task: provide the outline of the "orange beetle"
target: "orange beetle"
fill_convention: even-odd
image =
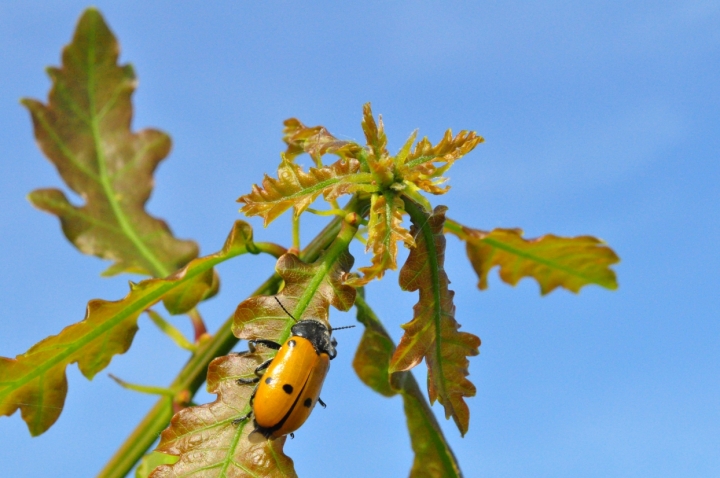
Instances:
[[[298,322],[284,307],[276,297],[277,302],[296,323],[291,329],[292,336],[282,345],[270,340],[261,339],[250,341],[251,347],[260,344],[279,351],[274,358],[263,363],[254,370],[258,378],[248,379],[241,378],[236,381],[240,384],[260,383],[251,396],[252,412],[246,416],[236,419],[233,423],[240,423],[254,414],[256,430],[268,438],[276,438],[293,432],[302,426],[309,416],[316,403],[326,406],[319,396],[325,378],[329,369],[329,360],[336,358],[336,340],[331,337],[332,330],[318,319],[306,319]]]

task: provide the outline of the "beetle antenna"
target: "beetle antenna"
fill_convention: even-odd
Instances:
[[[288,312],[288,311],[280,301],[277,297],[278,296],[273,296],[277,302],[286,314],[291,318],[297,323],[298,322],[297,319],[294,318],[293,315]]]
[[[351,325],[347,326],[339,327],[335,328],[331,328],[331,331],[334,331],[344,329],[352,328],[357,327],[354,325]]]

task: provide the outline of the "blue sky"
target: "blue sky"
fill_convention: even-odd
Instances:
[[[133,62],[140,81],[135,100],[134,128],[157,127],[173,136],[174,150],[159,169],[149,211],[167,220],[178,237],[197,239],[204,255],[219,249],[238,214],[235,199],[279,163],[281,120],[295,115],[307,124],[323,124],[338,136],[360,139],[361,105],[369,100],[384,119],[392,150],[398,148],[415,128],[435,142],[447,128],[477,130],[487,141],[450,170],[452,192],[432,200],[449,206],[448,216],[477,228],[522,227],[530,238],[550,232],[568,236],[591,234],[605,239],[620,255],[618,292],[588,286],[578,296],[560,290],[541,298],[536,284],[525,279],[515,289],[500,282],[493,271],[488,291],[480,292],[460,244],[450,237],[446,267],[456,294],[457,317],[465,329],[482,337],[481,355],[471,359],[470,376],[479,390],[471,400],[471,429],[464,439],[434,406],[466,476],[720,476],[720,337],[718,280],[720,109],[720,1],[652,2],[316,2],[309,6],[285,1],[242,6],[237,2],[95,2],[121,42],[123,62]],[[127,278],[100,279],[104,262],[78,254],[63,238],[55,218],[33,209],[24,197],[35,188],[61,185],[56,173],[34,145],[29,117],[17,101],[23,96],[45,99],[50,85],[43,68],[55,64],[86,4],[70,0],[54,2],[4,0],[0,6],[0,159],[0,302],[0,356],[14,356],[81,317],[91,298],[118,299],[127,293]],[[339,351],[322,393],[329,408],[316,411],[286,448],[301,476],[405,476],[412,460],[399,398],[384,399],[363,386],[349,367],[361,330],[338,332]],[[89,383],[71,366],[66,407],[58,423],[43,436],[31,439],[18,415],[0,418],[0,460],[7,476],[93,476],[154,402],[154,398],[122,390],[102,373]],[[133,382],[167,385],[187,358],[143,318],[132,350],[114,359],[107,371]],[[219,325],[264,277],[273,260],[263,257],[243,258],[221,266],[222,294],[201,308],[211,328]],[[416,297],[398,290],[396,273],[369,287],[366,295],[397,340]],[[265,230],[253,219],[258,239],[287,242],[290,221],[285,217]],[[323,221],[303,222],[303,240],[308,241]],[[353,323],[353,315],[334,312],[334,324]],[[357,264],[368,262],[357,248]]]

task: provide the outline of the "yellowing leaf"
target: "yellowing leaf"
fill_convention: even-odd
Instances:
[[[31,193],[29,199],[36,207],[59,216],[65,236],[82,252],[114,261],[109,273],[124,271],[139,272],[163,278],[198,255],[197,245],[191,241],[182,241],[173,237],[166,223],[147,214],[144,207],[152,191],[154,170],[170,150],[170,138],[158,130],[144,130],[134,134],[130,129],[132,110],[131,97],[137,82],[131,65],[118,66],[119,44],[96,9],[87,9],[80,20],[72,41],[63,51],[62,67],[48,69],[53,82],[47,105],[26,98],[23,103],[31,112],[36,138],[41,149],[54,165],[67,185],[86,201],[81,208],[70,204],[64,193],[56,189],[40,189]]]
[[[62,410],[67,391],[66,366],[76,362],[82,372],[89,380],[108,365],[114,355],[124,353],[130,346],[137,328],[137,319],[142,312],[175,291],[184,289],[195,281],[202,280],[215,265],[253,249],[252,230],[247,223],[238,220],[220,252],[192,261],[182,269],[166,279],[149,279],[132,285],[130,293],[123,299],[118,301],[93,300],[89,302],[84,320],[66,327],[59,334],[45,339],[14,359],[0,357],[0,415],[11,415],[19,408],[32,436],[42,434],[56,421]],[[203,294],[195,296],[195,300],[201,300]]]
[[[266,226],[289,208],[293,207],[296,218],[322,193],[327,200],[334,199],[343,194],[350,193],[358,189],[358,185],[369,175],[359,172],[359,162],[355,159],[345,160],[341,159],[329,166],[317,168],[310,168],[308,173],[304,172],[300,166],[283,156],[282,162],[278,169],[278,180],[266,175],[261,187],[254,185],[251,193],[241,196],[237,201],[245,204],[240,211],[249,216],[262,216]]]
[[[412,446],[415,456],[410,477],[449,478],[462,476],[456,460],[441,430],[416,381],[410,372],[399,372],[389,375],[390,360],[395,349],[395,345],[386,330],[362,297],[356,298],[357,320],[365,325],[365,329],[353,362],[353,367],[362,381],[375,391],[385,396],[391,397],[399,393],[403,399],[405,413]]]
[[[397,270],[397,255],[398,251],[397,242],[402,240],[409,248],[415,245],[412,235],[402,226],[402,214],[404,206],[403,200],[389,192],[382,196],[373,195],[368,226],[368,236],[366,250],[373,250],[372,266],[358,268],[365,276],[350,279],[348,283],[356,287],[364,285],[376,278],[382,278],[386,269]]]
[[[392,358],[390,372],[409,370],[425,359],[428,367],[428,390],[431,404],[437,399],[444,405],[446,418],[452,416],[462,435],[467,432],[469,423],[469,411],[463,397],[475,396],[475,386],[467,379],[469,362],[467,356],[479,354],[480,339],[472,334],[459,331],[460,326],[455,319],[454,293],[448,289],[449,281],[444,269],[445,238],[443,234],[446,207],[438,206],[432,215],[428,215],[412,202],[406,200],[406,210],[410,214],[413,224],[411,232],[416,238],[416,243],[400,273],[400,285],[403,290],[419,292],[419,301],[414,307],[414,319],[402,326],[405,332]]]
[[[250,420],[233,425],[234,420],[244,415],[253,387],[236,383],[237,378],[254,376],[254,369],[263,361],[259,354],[232,354],[214,359],[208,369],[207,390],[218,395],[213,403],[183,409],[174,416],[169,427],[163,433],[156,451],[179,456],[179,460],[174,464],[160,466],[151,474],[151,478],[170,478],[193,476],[206,478],[243,477],[296,477],[292,460],[284,454],[283,449],[286,437],[268,441],[259,433],[250,434],[254,428]]]
[[[467,254],[479,278],[478,288],[486,290],[488,273],[494,266],[500,266],[500,278],[508,284],[515,285],[524,277],[534,278],[540,286],[543,296],[560,286],[577,293],[584,285],[596,284],[609,289],[617,289],[616,273],[608,266],[619,262],[618,255],[600,240],[591,236],[581,236],[573,238],[559,237],[551,234],[529,240],[523,238],[521,229],[498,229],[488,232],[468,228],[449,220],[447,230],[466,241]]]

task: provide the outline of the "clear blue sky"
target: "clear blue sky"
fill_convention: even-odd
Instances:
[[[523,227],[530,238],[550,232],[567,236],[591,234],[605,239],[620,255],[618,292],[589,286],[576,296],[561,290],[541,299],[537,285],[527,279],[514,288],[501,283],[493,271],[489,290],[481,293],[459,242],[450,237],[447,265],[462,327],[482,337],[481,355],[471,359],[471,377],[479,391],[471,400],[471,428],[465,439],[442,417],[443,428],[467,477],[720,476],[720,355],[718,217],[720,166],[720,1],[677,2],[364,2],[348,3],[246,2],[95,2],[122,43],[122,61],[133,63],[139,77],[134,128],[157,127],[172,135],[175,148],[158,173],[149,211],[166,219],[179,237],[197,239],[204,254],[218,250],[238,213],[235,199],[279,163],[281,120],[294,115],[308,124],[324,124],[335,134],[360,139],[361,104],[369,100],[384,119],[393,150],[416,128],[436,142],[447,127],[477,130],[487,141],[451,170],[452,193],[435,201],[449,205],[449,216],[476,228]],[[81,317],[91,298],[118,299],[127,293],[127,278],[99,279],[107,263],[78,253],[63,239],[56,219],[33,209],[24,196],[34,188],[61,185],[56,173],[34,145],[29,117],[17,101],[24,95],[45,100],[49,85],[44,66],[56,64],[86,3],[4,0],[0,5],[0,300],[0,356],[14,356]],[[349,367],[361,330],[339,332],[339,351],[322,394],[329,408],[317,410],[286,448],[301,476],[406,476],[412,460],[399,398],[385,399],[364,388]],[[31,438],[18,415],[0,418],[0,463],[5,477],[93,476],[154,402],[154,398],[122,390],[102,372],[90,383],[71,365],[66,407],[58,423],[40,438]],[[107,371],[132,382],[167,385],[187,358],[143,317],[132,350],[114,359]],[[212,328],[220,324],[264,277],[273,260],[262,257],[237,260],[222,266],[223,292],[201,308]],[[416,295],[398,292],[396,273],[367,289],[368,298],[397,340]],[[289,229],[287,217],[265,231],[253,220],[260,239],[284,241]],[[307,242],[320,222],[307,222],[302,235]],[[353,315],[334,313],[334,324],[352,323]]]

